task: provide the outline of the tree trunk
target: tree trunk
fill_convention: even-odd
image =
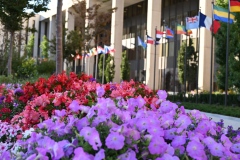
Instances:
[[[56,34],[56,74],[58,74],[62,73],[63,67],[63,60],[62,43],[62,37],[63,39],[62,34],[62,4],[63,4],[62,0],[58,0],[57,11],[57,17],[56,21],[57,25]]]
[[[8,60],[8,70],[7,74],[9,77],[12,73],[12,62],[13,48],[14,33],[12,30],[11,34],[10,45],[9,55]]]

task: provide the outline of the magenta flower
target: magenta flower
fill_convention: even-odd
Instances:
[[[162,154],[166,151],[168,146],[167,144],[162,137],[154,136],[151,140],[150,145],[149,143],[148,149],[151,154]]]
[[[92,125],[94,127],[98,126],[98,124],[106,121],[107,119],[108,118],[104,115],[99,115],[101,116],[98,116],[93,120]]]
[[[76,122],[76,126],[79,132],[80,131],[83,130],[81,129],[91,124],[89,122],[87,118],[88,117],[84,117]]]
[[[102,97],[105,93],[105,91],[103,87],[99,86],[96,88],[96,93],[98,97]]]
[[[214,143],[208,146],[210,151],[212,155],[219,157],[222,157],[225,150],[226,150],[221,143]]]
[[[159,98],[159,99],[164,100],[166,100],[167,96],[167,92],[164,90],[158,90],[157,94]]]
[[[165,152],[165,153],[170,155],[174,155],[175,151],[173,147],[169,144],[168,143],[166,151]]]
[[[233,144],[231,148],[231,152],[232,151],[235,153],[240,154],[240,143],[235,143],[237,144]]]
[[[183,145],[186,143],[186,137],[184,136],[175,136],[172,142],[171,143],[173,147],[175,147]]]
[[[150,123],[149,122],[148,118],[139,118],[136,123],[136,127],[137,126],[139,131],[141,131],[146,130],[149,126]]]
[[[172,128],[168,130],[165,130],[164,138],[169,140],[173,140],[175,136],[175,133],[177,129],[176,128]]]
[[[125,137],[124,136],[119,134],[120,133],[112,132],[107,136],[105,143],[106,141],[106,146],[110,149],[112,149],[119,150],[123,148],[124,144]]]
[[[58,110],[55,110],[55,115],[59,117],[62,117],[66,115],[66,110],[64,109],[60,110],[62,111]]]
[[[124,153],[119,156],[118,155],[118,160],[137,160],[136,155],[136,154],[133,150],[129,149],[126,153]]]
[[[204,143],[204,145],[205,143],[207,147],[208,145],[208,147],[216,143],[215,140],[211,137],[207,137],[202,140]]]
[[[91,155],[85,152],[84,151],[82,147],[79,147],[75,149],[74,152],[75,156],[74,154],[73,160],[91,160],[95,158]]]
[[[69,142],[66,140],[62,140],[64,141],[57,142],[54,144],[53,149],[54,158],[57,159],[61,159],[64,155],[64,149],[63,151],[64,146],[68,144]]]
[[[137,100],[138,106],[140,108],[145,107],[143,106],[147,103],[146,102],[142,97],[141,95],[139,96],[138,96],[136,100]]]
[[[188,155],[195,159],[199,159],[199,160],[204,157],[204,155],[206,156],[204,151],[204,147],[200,142],[193,140],[189,142],[186,149],[188,153]]]
[[[192,123],[189,117],[185,115],[180,115],[180,116],[175,122],[175,126],[180,128],[180,127],[185,129]]]
[[[133,129],[129,129],[127,133],[131,138],[134,138],[132,139],[136,141],[140,139],[140,134],[137,130]]]
[[[163,114],[160,119],[161,125],[164,129],[166,129],[173,125],[174,122],[173,117],[172,115],[167,114]]]
[[[104,151],[105,153],[104,149],[100,149],[98,153],[95,155],[94,160],[101,160],[105,159],[105,155]]]
[[[204,135],[206,135],[209,130],[211,126],[210,122],[207,120],[203,120],[199,122],[197,128],[196,126],[196,131]]]
[[[161,158],[154,159],[157,160],[179,160],[179,159],[177,156],[173,156],[165,153]]]
[[[67,107],[70,109],[72,110],[70,111],[76,112],[80,110],[80,108],[79,103],[75,100],[71,101],[73,102]]]
[[[164,130],[158,126],[156,125],[150,125],[152,126],[148,127],[147,132],[148,130],[148,134],[149,133],[152,135],[164,136]]]
[[[128,111],[133,112],[134,112],[136,107],[138,107],[138,103],[137,99],[133,98],[130,98],[127,100],[128,104]]]
[[[80,136],[83,136],[85,140],[86,141],[92,146],[94,150],[98,150],[99,149],[97,148],[102,146],[102,143],[101,143],[98,131],[94,128],[88,127],[84,127],[80,132]]]
[[[168,101],[164,101],[163,103],[162,101],[160,108],[159,109],[160,113],[167,113],[171,111],[172,111],[173,107],[172,106],[172,102]]]
[[[230,141],[228,137],[227,137],[223,134],[222,133],[221,139],[220,139],[224,147],[228,149],[229,151],[230,149],[231,145],[232,147],[232,142]]]

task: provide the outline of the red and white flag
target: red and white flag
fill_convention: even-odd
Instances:
[[[154,44],[154,39],[151,37],[147,35],[147,43],[152,44]]]
[[[162,38],[163,34],[163,32],[158,30],[156,30],[156,41],[158,41]]]

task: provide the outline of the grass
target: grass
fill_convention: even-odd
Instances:
[[[191,110],[196,109],[200,111],[205,112],[217,114],[229,116],[240,118],[240,107],[225,106],[217,105],[203,104],[199,104],[186,102],[182,102],[181,105],[182,105],[187,109]]]

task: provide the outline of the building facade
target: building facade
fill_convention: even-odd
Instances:
[[[153,45],[148,45],[146,51],[140,46],[138,46],[138,37],[146,40],[146,34],[154,38],[155,38],[155,29],[164,31],[166,26],[174,30],[176,29],[176,25],[179,24],[185,25],[185,18],[197,15],[199,10],[206,15],[211,16],[211,2],[208,0],[111,0],[102,4],[103,10],[114,8],[118,8],[112,13],[110,44],[116,51],[114,54],[115,64],[115,75],[114,82],[121,82],[120,73],[121,56],[124,49],[126,50],[131,69],[130,74],[131,79],[132,79],[146,83],[150,88],[159,89],[165,89],[169,91],[181,92],[182,88],[178,81],[177,70],[176,57],[180,48],[182,41],[186,40],[186,36],[175,34],[173,39],[166,39],[163,37],[160,41],[160,45],[155,46]],[[199,56],[198,88],[202,90],[210,90],[210,74],[211,32],[202,27],[200,30],[195,29],[191,35],[195,49]],[[39,46],[43,36],[46,35],[50,41],[56,34],[56,9],[51,9],[51,10],[34,19],[35,28],[39,31],[35,38],[36,42],[34,53],[34,57],[41,57]],[[63,5],[63,11],[65,23],[65,27],[70,31],[75,29],[76,18],[72,9],[73,3],[69,2]],[[95,71],[94,56],[84,60],[84,70],[86,73],[94,75]],[[76,60],[74,64],[68,64],[75,72],[80,64],[79,60]],[[86,0],[88,7],[99,2],[98,0]],[[215,82],[214,73],[212,76]],[[65,64],[65,70],[67,69]]]

